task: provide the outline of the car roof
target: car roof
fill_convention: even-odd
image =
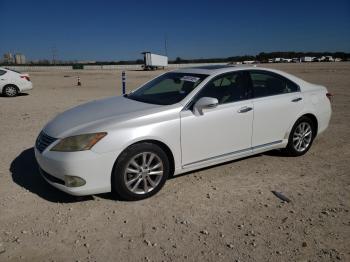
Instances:
[[[16,72],[8,68],[4,67],[0,67],[0,70],[9,71]]]
[[[24,74],[15,70],[9,68],[1,67],[0,66],[0,70],[7,71],[5,72],[19,74],[25,75]]]
[[[285,77],[297,83],[298,84],[307,83],[307,82],[297,77],[286,72],[275,69],[268,68],[255,65],[248,64],[238,65],[224,65],[220,64],[222,65],[209,65],[205,66],[191,67],[182,68],[172,71],[174,72],[194,74],[202,74],[211,76],[215,76],[220,74],[227,73],[235,71],[244,70],[256,70],[267,71],[275,73]]]
[[[254,65],[237,65],[223,64],[219,64],[217,65],[208,65],[192,67],[186,67],[175,70],[172,72],[191,73],[200,74],[211,75],[215,75],[228,72],[239,70],[239,69],[254,68]]]
[[[233,67],[234,65],[223,64],[219,64],[217,65],[208,65],[193,67],[194,68],[208,70],[216,70],[220,69],[229,68]]]

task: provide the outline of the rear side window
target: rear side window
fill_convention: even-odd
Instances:
[[[287,79],[275,73],[255,71],[250,72],[252,82],[253,90],[254,97],[262,97],[282,94],[300,91],[298,85]]]
[[[7,71],[1,70],[0,71],[0,76],[5,74],[6,72]]]

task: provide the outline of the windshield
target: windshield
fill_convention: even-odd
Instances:
[[[177,103],[183,99],[197,86],[209,75],[200,74],[182,73],[178,73],[170,72],[162,75],[149,82],[134,92],[125,97],[142,102],[154,104],[165,105],[169,105]]]

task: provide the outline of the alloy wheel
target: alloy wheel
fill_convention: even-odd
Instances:
[[[307,122],[300,122],[296,128],[295,129],[293,136],[293,146],[296,151],[301,152],[305,151],[310,145],[312,141],[312,129],[311,125]]]
[[[138,154],[131,159],[126,166],[124,173],[124,182],[127,188],[132,192],[136,194],[145,194],[150,192],[157,187],[161,180],[164,172],[163,163],[160,157],[156,154],[152,152],[143,152]]]

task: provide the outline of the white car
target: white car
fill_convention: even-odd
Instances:
[[[166,73],[148,82],[133,92],[124,96],[108,98],[83,104],[60,114],[45,126],[38,137],[35,146],[35,153],[41,173],[48,183],[63,191],[73,195],[86,195],[113,191],[123,198],[129,200],[137,200],[151,196],[160,190],[168,177],[190,171],[275,149],[283,149],[288,155],[297,156],[305,154],[310,148],[315,137],[327,128],[331,115],[330,95],[325,87],[309,83],[289,74],[275,70],[255,67],[229,66],[210,66],[206,67],[182,69]]]
[[[0,66],[0,89],[1,93],[5,96],[12,97],[16,96],[21,92],[29,90],[33,88],[32,83],[28,74],[23,74],[10,69],[2,68]]]

